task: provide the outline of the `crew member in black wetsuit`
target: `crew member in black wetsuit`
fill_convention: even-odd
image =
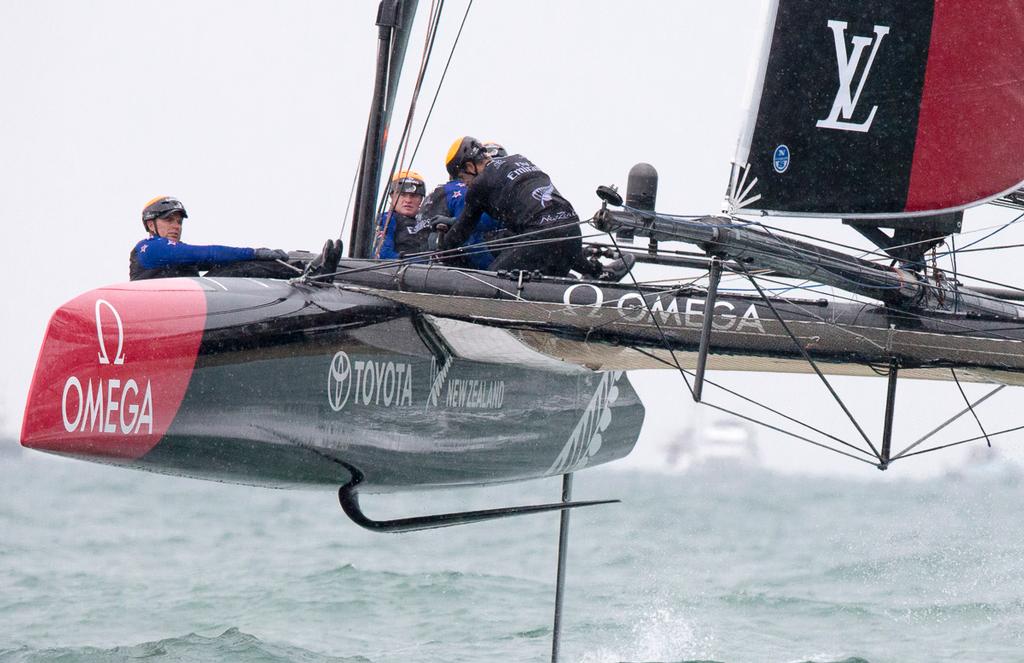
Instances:
[[[501,221],[513,235],[508,241],[514,243],[506,247],[488,268],[493,271],[516,269],[529,271],[538,270],[547,275],[566,276],[582,254],[582,242],[578,216],[572,206],[556,189],[548,176],[521,154],[492,158],[482,144],[474,138],[468,136],[455,140],[446,156],[446,166],[468,181],[465,206],[452,226],[439,240],[439,248],[445,250],[460,246],[474,232],[483,213]]]
[[[155,198],[147,203],[142,212],[142,223],[150,237],[139,241],[130,253],[130,280],[192,276],[198,276],[200,271],[247,261],[270,261],[269,274],[252,273],[247,275],[281,276],[279,260],[287,260],[289,255],[285,251],[262,248],[234,247],[215,245],[202,246],[185,244],[180,241],[183,221],[188,215],[182,203],[173,197],[164,196]],[[294,272],[285,272],[284,276],[294,276]]]

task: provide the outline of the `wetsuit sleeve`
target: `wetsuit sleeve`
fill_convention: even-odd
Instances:
[[[188,264],[222,264],[250,260],[254,259],[254,249],[246,247],[233,247],[218,245],[193,245],[172,241],[159,237],[141,242],[138,246],[138,262],[143,269],[151,269],[173,265]]]
[[[457,216],[447,211],[446,193],[443,185],[439,185],[431,192],[423,202],[417,217],[427,219],[438,215],[453,216]]]
[[[381,240],[377,251],[375,257],[383,259],[398,259],[400,256],[395,247],[394,236],[396,225],[393,213],[386,213],[381,215],[378,225],[378,236]]]
[[[466,199],[466,187],[458,187],[447,190],[446,195],[448,214],[446,215],[457,218],[465,207]]]
[[[466,203],[465,188],[461,190],[453,190],[448,192],[447,197],[448,216],[457,218],[464,208]],[[478,232],[490,232],[500,228],[501,224],[487,213],[482,213],[477,228]]]
[[[465,190],[463,198],[465,202],[463,207],[451,229],[444,235],[441,249],[448,249],[462,245],[475,231],[483,213],[482,204],[487,194],[486,169],[484,174],[479,177]]]
[[[500,229],[502,226],[500,222],[493,218],[488,213],[483,213],[477,226],[477,230],[483,233],[491,232]]]

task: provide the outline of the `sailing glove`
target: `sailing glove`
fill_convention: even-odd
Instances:
[[[287,261],[289,257],[288,253],[286,251],[266,248],[256,248],[254,251],[254,259],[259,260],[278,260]]]
[[[445,232],[455,224],[455,218],[443,215],[439,215],[431,218],[429,221],[431,229],[436,232]]]

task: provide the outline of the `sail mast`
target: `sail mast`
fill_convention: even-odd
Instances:
[[[401,70],[418,0],[382,0],[379,5],[376,23],[378,27],[378,45],[374,89],[359,170],[354,213],[349,242],[349,256],[359,258],[368,257],[383,156],[386,146],[389,126]]]

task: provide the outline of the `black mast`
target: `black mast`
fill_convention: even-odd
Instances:
[[[359,170],[353,221],[349,241],[349,253],[351,257],[360,258],[368,257],[383,156],[387,141],[388,130],[407,44],[418,0],[382,0],[379,5],[376,23],[378,27],[378,52],[374,88],[370,112]]]

